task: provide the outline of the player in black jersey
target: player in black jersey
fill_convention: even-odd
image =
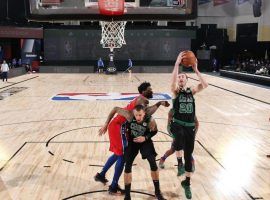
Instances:
[[[194,123],[195,115],[195,100],[193,96],[207,87],[208,83],[204,79],[199,71],[197,67],[197,60],[192,67],[195,73],[199,79],[199,84],[192,88],[186,86],[188,79],[187,75],[184,73],[179,73],[179,66],[185,56],[185,52],[181,52],[178,57],[175,64],[174,69],[172,73],[172,78],[171,89],[173,96],[173,113],[172,132],[175,137],[175,147],[176,153],[183,149],[184,151],[185,168],[185,172],[186,178],[181,183],[181,184],[185,191],[185,195],[187,199],[191,199],[192,195],[190,185],[190,181],[192,170],[192,154],[194,149],[195,135],[195,121]]]
[[[121,115],[127,119],[128,123],[128,145],[125,151],[124,155],[126,164],[125,167],[124,181],[125,185],[125,200],[130,200],[131,198],[130,194],[132,174],[131,175],[132,165],[134,160],[140,151],[143,159],[147,159],[149,163],[151,170],[151,174],[153,181],[155,189],[155,195],[156,199],[161,200],[165,200],[161,193],[160,189],[159,180],[159,175],[158,168],[156,163],[155,158],[157,154],[154,147],[153,143],[151,139],[157,132],[157,126],[155,120],[150,116],[146,114],[145,107],[142,105],[138,105],[131,111],[126,110],[116,107],[114,108],[115,112]]]

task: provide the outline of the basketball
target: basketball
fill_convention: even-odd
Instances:
[[[192,51],[185,51],[184,55],[184,59],[183,57],[181,64],[186,67],[189,67],[196,63],[196,59],[197,61],[196,57]]]

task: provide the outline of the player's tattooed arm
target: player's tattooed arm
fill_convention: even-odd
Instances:
[[[149,102],[150,101],[146,98],[142,96],[139,96],[136,102],[136,105],[139,105],[148,106]]]
[[[115,108],[113,108],[109,114],[105,123],[99,130],[99,134],[100,136],[106,133],[107,131],[108,126],[111,120],[114,116],[116,112]]]
[[[119,107],[114,107],[109,114],[105,123],[99,131],[99,135],[105,134],[107,130],[109,124],[112,119],[117,112],[118,114],[123,116],[124,117],[125,117],[129,122],[131,118],[132,120],[132,113],[129,111],[123,109]]]
[[[133,115],[132,111],[129,111],[119,107],[117,107],[113,108],[117,111],[115,112],[122,116],[126,118],[126,120],[130,122],[132,120],[133,116]]]
[[[156,121],[155,122],[154,118],[151,117],[151,122],[150,120],[149,127],[150,132],[147,136],[146,134],[146,140],[150,139],[151,138],[156,135],[158,131]]]
[[[158,102],[154,105],[146,108],[146,111],[147,115],[151,115],[155,113],[159,107],[161,105],[165,107],[169,107],[171,105],[167,102],[169,101],[160,101]]]
[[[150,123],[149,124],[149,128],[151,132],[153,132],[158,131],[157,126],[155,119],[151,117]]]

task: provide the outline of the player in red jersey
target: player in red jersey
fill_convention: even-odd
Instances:
[[[101,183],[106,184],[108,181],[105,176],[110,167],[116,162],[114,175],[113,180],[109,188],[109,194],[124,194],[124,191],[119,187],[118,182],[123,170],[124,166],[124,156],[123,158],[124,149],[127,145],[127,141],[125,132],[126,128],[126,120],[123,116],[117,115],[114,119],[115,112],[111,112],[108,117],[103,127],[99,131],[99,135],[105,134],[108,129],[110,144],[110,151],[113,152],[113,155],[109,157],[103,168],[101,172],[96,174],[94,178],[97,181],[103,182]],[[140,95],[130,102],[124,109],[129,110],[129,111],[133,110],[136,105],[142,105],[147,106],[149,103],[149,99],[153,97],[153,92],[150,83],[144,81],[138,88]],[[161,101],[153,106],[147,108],[146,112],[151,115],[157,110],[160,105],[169,106],[169,103],[166,101]]]

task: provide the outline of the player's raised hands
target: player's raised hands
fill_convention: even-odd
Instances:
[[[192,70],[193,68],[194,72],[198,71],[198,66],[197,68],[198,64],[198,60],[196,58],[196,62],[192,65]]]
[[[180,65],[185,55],[185,51],[184,51],[180,52],[180,53],[177,58],[176,62],[179,66]]]

